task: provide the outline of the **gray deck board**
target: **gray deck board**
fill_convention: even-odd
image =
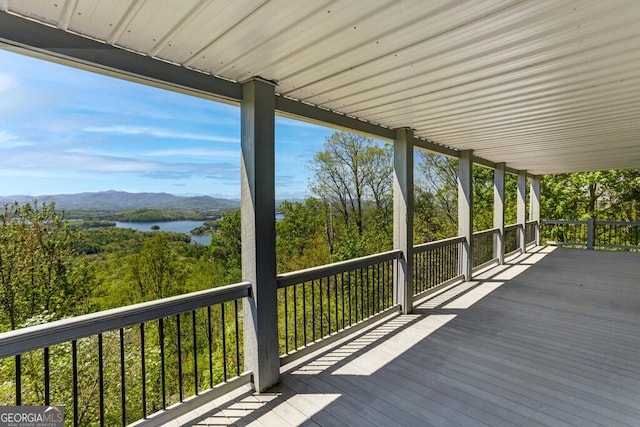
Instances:
[[[511,265],[482,272],[474,283],[438,295],[418,306],[413,315],[395,317],[374,329],[313,357],[282,374],[281,383],[264,396],[244,396],[208,416],[217,423],[224,420],[241,425],[402,426],[457,425],[463,426],[490,425],[612,426],[640,425],[640,254],[563,249],[536,248],[537,253],[524,255],[510,261]],[[500,286],[465,309],[446,307],[459,298],[466,298],[449,307],[460,307],[476,294],[481,296],[483,283]],[[440,327],[429,330],[427,319],[448,318]],[[206,416],[197,425],[208,425]]]

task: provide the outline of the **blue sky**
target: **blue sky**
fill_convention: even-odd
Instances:
[[[145,86],[36,59],[0,49],[0,195],[39,195],[111,190],[135,192],[166,192],[179,195],[207,195],[231,198],[240,198],[240,113],[237,107]],[[334,130],[298,121],[276,117],[276,194],[278,198],[305,197],[310,173],[306,165]]]

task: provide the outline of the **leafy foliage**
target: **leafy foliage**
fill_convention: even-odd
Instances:
[[[414,243],[421,243],[457,236],[457,187],[458,165],[457,159],[451,158],[441,155],[419,151],[416,172],[416,185],[414,199],[415,206],[414,227]],[[473,189],[474,231],[480,231],[493,228],[493,191],[494,175],[493,170],[485,167],[475,166],[473,170]],[[506,225],[516,223],[517,207],[517,176],[510,174],[505,174],[505,207],[504,220]]]
[[[417,171],[415,179],[415,186],[414,203],[415,207],[414,222],[414,243],[421,243],[457,236],[457,173],[458,167],[457,160],[423,151],[418,151]]]
[[[329,252],[334,260],[347,259],[390,248],[390,239],[392,223],[392,196],[391,198],[393,160],[391,147],[378,145],[368,138],[343,132],[335,132],[326,139],[323,150],[315,154],[313,159],[308,165],[314,176],[309,189],[323,202],[325,222],[325,237]]]
[[[240,210],[225,212],[218,224],[219,228],[212,234],[212,239],[210,245],[211,254],[214,259],[221,264],[224,273],[224,280],[227,284],[241,281],[241,254],[242,250],[241,241],[241,223]]]
[[[324,264],[330,262],[330,249],[328,243],[330,239],[329,233],[334,232],[328,221],[327,213],[329,208],[326,203],[314,198],[308,198],[303,202],[294,203],[286,201],[281,204],[279,208],[282,218],[276,225],[277,238],[276,242],[277,250],[278,272],[285,272],[298,270]]]
[[[640,169],[630,169],[628,170],[617,170],[549,175],[542,178],[541,186],[541,214],[543,218],[554,219],[581,220],[592,218],[603,220],[615,220],[636,221],[640,220]]]
[[[83,312],[92,288],[93,277],[86,260],[79,257],[73,249],[72,236],[63,217],[57,212],[53,204],[39,204],[35,203],[5,205],[1,215],[0,232],[0,305],[3,309],[0,313],[0,325],[7,325],[11,329],[15,329],[29,318],[42,313],[55,313],[59,316]]]
[[[185,286],[185,281],[188,274],[188,266],[184,259],[179,253],[174,243],[169,240],[166,234],[161,232],[154,235],[151,239],[146,241],[140,251],[129,256],[126,261],[127,268],[130,280],[134,284],[136,301],[144,301],[162,298],[183,293]]]

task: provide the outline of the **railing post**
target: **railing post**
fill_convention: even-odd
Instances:
[[[473,154],[472,150],[465,150],[460,152],[459,162],[458,160],[459,167],[457,180],[458,186],[458,234],[466,239],[462,245],[462,252],[460,255],[461,271],[466,281],[470,281],[472,277],[473,258],[472,260],[473,242],[473,182],[472,178],[473,160]]]
[[[243,280],[252,283],[251,296],[244,301],[244,312],[245,366],[253,372],[254,387],[259,393],[279,381],[279,358],[277,312],[277,294],[275,242],[275,89],[272,83],[258,78],[254,78],[243,84],[243,99],[241,103],[241,143],[242,151],[241,174],[242,272]]]
[[[493,244],[494,250],[494,257],[497,258],[500,265],[504,264],[505,245],[504,238],[504,203],[505,181],[505,163],[497,163],[494,170],[494,202],[493,223],[493,227],[498,229],[498,232],[494,234]]]
[[[525,169],[518,172],[517,193],[517,217],[519,245],[521,253],[526,253],[526,235],[525,231],[526,223],[526,187],[527,175]]]
[[[535,221],[535,242],[536,246],[540,246],[540,234],[541,230],[540,215],[540,200],[541,202],[540,193],[540,176],[536,175],[531,179],[531,183],[530,187],[531,191],[530,198],[530,221]]]
[[[589,250],[593,250],[594,248],[595,232],[595,219],[590,217],[587,221],[587,249]]]
[[[398,272],[393,279],[397,281],[394,285],[394,302],[401,305],[404,314],[412,312],[413,286],[413,224],[414,202],[413,167],[414,159],[413,134],[410,129],[404,128],[396,130],[396,137],[394,143],[394,173],[393,190],[394,212],[394,247],[402,250],[403,255],[397,262]]]

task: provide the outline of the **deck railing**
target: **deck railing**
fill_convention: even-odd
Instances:
[[[494,247],[494,237],[500,230],[496,228],[481,231],[473,233],[473,238],[472,267],[475,268],[480,267],[495,260]]]
[[[301,350],[320,340],[325,340],[336,333],[385,311],[393,306],[394,286],[394,278],[397,273],[397,261],[401,255],[400,249],[374,255],[284,274],[278,276],[278,311],[280,352],[283,356],[294,355],[285,360],[289,360],[302,354]]]
[[[519,232],[520,224],[513,224],[504,227],[504,253],[509,254],[513,253],[519,250],[520,247],[519,242]]]
[[[413,248],[414,281],[413,289],[415,297],[419,297],[423,293],[428,291],[433,288],[449,281],[457,279],[461,277],[461,270],[460,255],[464,237],[457,237],[418,245]]]
[[[242,325],[238,302],[249,295],[250,283],[240,283],[213,289],[46,323],[0,334],[0,367],[5,387],[9,384],[15,390],[15,402],[4,402],[0,404],[34,405],[64,404],[67,425],[126,425],[145,418],[160,426],[170,409],[172,419],[177,411],[187,411],[197,404],[213,398],[249,381],[250,374],[243,372]]]
[[[542,239],[545,243],[559,246],[580,247],[587,247],[587,221],[544,220],[546,221],[542,221]]]
[[[577,247],[590,249],[621,250],[640,250],[640,222],[612,221],[597,221],[590,219],[586,221],[556,220],[546,220],[542,222],[542,240],[548,244],[560,246]]]
[[[251,372],[244,372],[243,330],[239,302],[250,297],[250,283],[241,283],[48,323],[0,334],[0,370],[7,386],[14,387],[15,401],[0,404],[36,405],[65,404],[70,424],[125,425],[131,423],[145,423],[157,425],[251,380]],[[277,276],[278,324],[281,364],[297,358],[400,309],[394,299],[398,292],[400,249]],[[438,287],[463,278],[461,270],[464,236],[413,246],[413,298],[416,299]],[[479,267],[495,261],[494,247],[498,228],[473,233],[473,267]],[[518,225],[505,227],[506,253],[518,250]],[[607,224],[605,235],[620,241],[627,231]],[[624,242],[638,245],[637,224],[627,224],[637,233]]]
[[[608,249],[636,250],[640,249],[640,222],[634,222],[594,221],[594,246],[601,248]]]
[[[528,221],[525,225],[525,245],[529,245],[536,242],[537,226],[537,221]]]

